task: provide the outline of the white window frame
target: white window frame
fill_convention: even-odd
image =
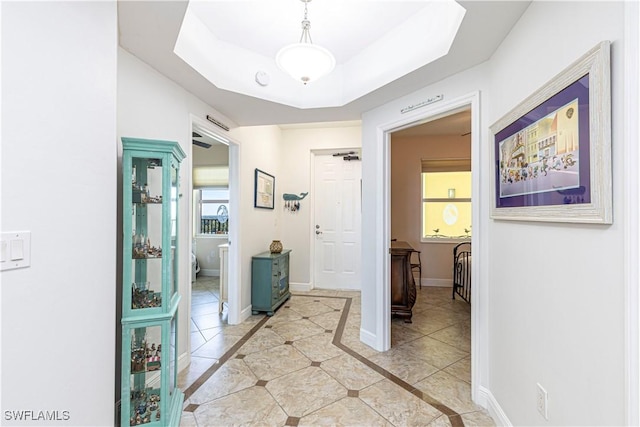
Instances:
[[[456,172],[471,171],[471,159],[422,159],[422,172],[420,173],[421,189],[421,196],[425,194],[425,190],[424,186],[425,180],[423,175],[426,173],[443,172]],[[425,203],[434,202],[472,202],[472,198],[431,198],[421,197],[420,238],[420,243],[458,243],[471,241],[472,235],[467,238],[463,237],[425,237],[423,228],[425,217]]]
[[[228,232],[225,234],[203,233],[201,229],[202,219],[202,209],[203,203],[213,203],[229,205],[229,197],[226,199],[210,199],[202,200],[202,190],[224,190],[229,191],[229,187],[219,187],[206,187],[194,188],[194,229],[197,237],[221,237],[228,236]]]

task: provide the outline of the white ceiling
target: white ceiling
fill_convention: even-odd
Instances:
[[[203,22],[219,39],[262,54],[274,58],[281,47],[299,40],[301,33],[301,22],[303,17],[304,3],[298,0],[239,0],[235,1],[215,0],[203,1],[189,2],[189,5]],[[311,23],[311,33],[314,43],[329,48],[335,57],[337,63],[342,63],[368,46],[371,42],[400,24],[424,7],[424,0],[404,1],[396,1],[391,9],[389,1],[373,1],[315,0],[308,3],[308,17]],[[368,25],[374,21],[376,25]]]
[[[336,107],[301,109],[222,89],[211,83],[174,53],[176,42],[188,5],[186,1],[120,1],[118,7],[120,42],[121,46],[216,109],[237,124],[243,126],[256,125],[359,120],[363,112],[415,91],[448,76],[487,61],[528,6],[531,1],[458,1],[466,10],[463,21],[448,54],[342,106]],[[297,41],[300,35],[301,12],[304,6],[299,0],[243,0],[211,1],[197,0],[193,8],[214,13],[213,17],[202,20],[206,25],[216,29],[216,37],[231,40],[242,47],[273,57],[284,40],[289,40],[285,44]],[[309,5],[309,18],[312,24],[311,33],[314,43],[330,48],[339,62],[365,48],[363,41],[374,41],[386,31],[393,31],[395,27],[424,6],[423,2],[395,0],[342,0],[342,8],[327,18],[318,10],[324,0],[314,0]],[[411,39],[397,49],[413,49]],[[222,60],[219,67],[226,67]]]
[[[319,0],[313,3],[311,33],[315,45],[324,47],[336,55],[336,68],[327,75],[306,85],[292,78],[277,66],[275,59],[280,49],[300,40],[303,3],[295,0],[268,0],[231,2],[227,0],[209,0],[189,3],[174,50],[177,55],[218,88],[302,109],[336,107],[343,106],[447,54],[465,15],[465,9],[453,0],[371,1]],[[259,72],[264,78],[259,81],[256,76]],[[406,49],[407,42],[411,42],[411,49]]]

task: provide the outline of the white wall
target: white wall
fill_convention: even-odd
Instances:
[[[212,166],[229,165],[229,147],[221,143],[214,143],[210,148],[205,148],[193,145],[193,166]],[[220,133],[224,133],[221,129]]]
[[[116,108],[117,21],[116,2],[2,2],[2,167],[2,231],[31,230],[31,268],[1,272],[2,423],[9,425],[46,425],[108,426],[114,424],[115,378],[116,285],[117,149],[115,128]],[[48,411],[56,411],[60,421],[18,422],[5,412],[19,410]]]
[[[290,268],[290,279],[293,289],[308,289],[313,286],[311,270],[313,266],[313,261],[311,251],[311,233],[313,217],[313,208],[316,195],[311,192],[313,177],[311,175],[311,150],[357,148],[361,147],[361,127],[360,122],[345,122],[339,123],[307,125],[303,127],[285,127],[282,132],[281,156],[279,166],[280,171],[277,188],[279,196],[276,202],[276,209],[280,212],[281,218],[280,237],[285,247],[292,250]],[[304,192],[310,193],[301,203],[301,209],[294,213],[284,211],[282,193],[289,193],[298,194]]]
[[[239,209],[240,218],[239,237],[241,246],[238,272],[241,284],[240,301],[241,319],[251,316],[251,256],[270,250],[269,245],[273,239],[279,239],[279,209],[263,209],[254,207],[254,174],[256,168],[275,176],[275,201],[279,200],[282,196],[278,178],[278,169],[280,153],[279,144],[281,137],[280,129],[276,126],[239,127],[230,131],[230,136],[236,140],[241,141],[240,154],[239,186],[241,199]],[[232,245],[238,243],[231,241]]]
[[[220,276],[220,254],[219,245],[228,243],[228,235],[212,235],[210,236],[200,236],[196,237],[196,254],[200,269],[199,276]]]
[[[482,374],[474,386],[486,389],[513,425],[621,425],[625,423],[624,334],[624,242],[625,174],[623,156],[627,145],[638,141],[623,140],[623,16],[623,4],[618,2],[533,2],[491,60],[480,66],[466,71],[367,113],[363,117],[363,161],[364,212],[376,212],[363,220],[363,261],[366,274],[363,281],[362,336],[376,340],[383,332],[376,321],[381,311],[379,290],[383,240],[377,237],[383,226],[382,180],[375,177],[382,173],[384,153],[377,135],[379,126],[401,120],[400,108],[443,93],[446,101],[478,89],[481,94],[481,165],[487,165],[474,173],[480,180],[480,223],[474,226],[474,236],[482,236],[480,251],[483,258],[475,307],[479,330],[479,368]],[[488,127],[496,120],[593,46],[605,39],[612,41],[613,154],[614,225],[596,226],[493,221],[489,219],[492,175],[490,156],[492,144]],[[536,382],[540,382],[549,392],[549,421],[544,420],[536,411]],[[543,257],[540,263],[530,261]]]
[[[490,317],[489,321],[490,381],[491,391],[515,425],[534,424],[560,425],[581,424],[624,425],[624,282],[623,245],[625,232],[623,218],[625,179],[623,164],[624,145],[637,142],[622,139],[623,119],[623,3],[619,2],[534,2],[493,57],[491,63],[491,75],[489,120],[493,122],[600,41],[612,41],[612,138],[614,222],[610,227],[489,221],[489,283]],[[549,396],[549,421],[545,422],[536,412],[536,382],[547,389]],[[554,47],[531,54],[543,46]]]

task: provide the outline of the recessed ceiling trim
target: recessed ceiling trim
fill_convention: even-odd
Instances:
[[[220,112],[224,111],[225,120],[233,122],[233,126],[251,126],[290,123],[331,122],[360,119],[363,113],[417,92],[448,77],[480,65],[490,58],[531,4],[531,0],[513,1],[491,1],[457,0],[466,10],[461,26],[447,55],[341,107],[335,108],[301,109],[218,88],[173,52],[188,6],[212,7],[207,0],[189,1],[122,1],[118,3],[118,42],[123,51],[123,66],[130,67],[129,54],[151,67]],[[384,1],[367,1],[365,7],[352,7],[365,4],[364,0],[339,0],[344,12],[324,18],[318,11],[314,11],[314,41],[330,48],[338,63],[343,63],[356,52],[362,51],[362,45],[336,46],[335,34],[340,20],[350,20],[352,34],[365,34],[364,41],[375,38],[369,29],[382,27],[386,30],[401,23],[410,15],[419,11],[419,3],[397,2],[396,7],[383,9]],[[247,47],[258,46],[266,57],[274,57],[278,49],[300,34],[299,23],[294,22],[300,11],[292,9],[292,24],[285,30],[279,23],[265,19],[265,14],[254,12],[255,4],[259,10],[273,8],[271,0],[265,1],[229,0],[229,5],[236,5],[235,9],[228,8],[221,11],[215,5],[216,21],[208,24],[229,29],[228,37],[220,37],[226,40],[239,40],[235,35],[243,31],[235,18],[249,8],[253,11],[243,18],[246,27],[259,25],[267,36],[247,40]],[[298,4],[300,0],[280,0],[279,15],[289,8],[283,5]],[[382,16],[385,18],[374,25],[362,15]],[[253,69],[248,78],[256,89],[262,89],[254,80],[257,70]],[[324,5],[338,0],[317,0]]]
[[[436,60],[446,55],[449,51],[465,14],[465,9],[453,1],[430,1],[426,7],[411,17],[401,25],[394,28],[377,41],[369,46],[345,64],[346,97],[349,102]]]
[[[190,2],[186,11],[173,52],[218,88],[302,109],[343,106],[447,54],[465,15],[465,9],[453,0],[420,0],[425,6],[400,24],[371,42],[368,46],[336,66],[333,72],[319,80],[306,85],[293,80],[278,68],[273,58],[220,39],[207,27]],[[255,75],[260,69],[272,77],[268,86],[255,85]],[[223,7],[227,0],[211,0],[211,6]],[[400,1],[386,3],[396,4]]]
[[[342,66],[337,66],[334,72],[311,85],[304,85],[293,80],[278,68],[274,59],[217,39],[188,6],[173,52],[218,88],[299,108],[315,108],[341,105],[342,94],[339,75],[336,71]],[[254,85],[256,71],[266,72],[271,78],[269,86]]]

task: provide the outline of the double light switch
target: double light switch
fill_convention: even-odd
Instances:
[[[22,231],[20,232],[4,232],[0,234],[0,271],[28,267],[30,264],[30,231]]]

